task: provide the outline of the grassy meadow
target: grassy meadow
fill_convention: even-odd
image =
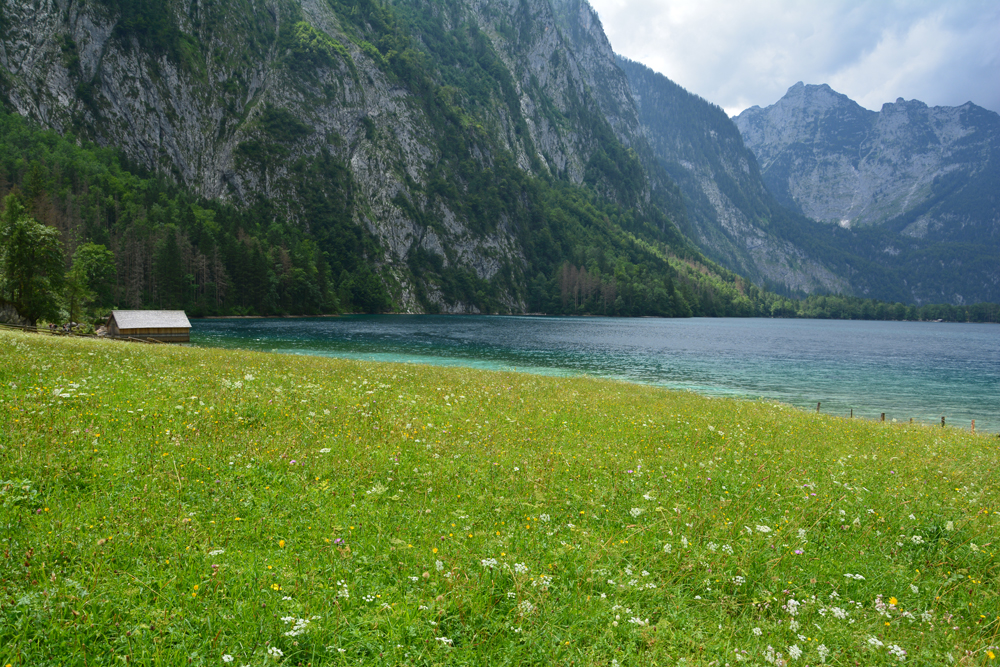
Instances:
[[[1000,665],[1000,565],[998,561],[1000,438],[956,429],[844,420],[762,402],[720,400],[616,382],[63,338],[0,331],[0,666],[41,665],[739,665]]]

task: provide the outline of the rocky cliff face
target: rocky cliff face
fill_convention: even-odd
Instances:
[[[433,108],[399,77],[404,65],[389,66],[389,59],[400,56],[386,46],[398,31],[371,3],[358,5],[369,17],[349,23],[333,4],[321,0],[247,1],[236,11],[204,3],[164,2],[154,14],[144,4],[131,1],[8,0],[3,7],[0,88],[9,107],[61,132],[70,131],[121,150],[134,162],[170,175],[199,194],[244,203],[267,197],[308,228],[293,165],[328,155],[348,167],[358,203],[351,215],[377,237],[384,254],[376,258],[399,282],[403,307],[417,309],[406,258],[418,247],[487,281],[503,269],[516,271],[525,264],[514,226],[501,212],[485,231],[448,201],[426,195],[448,155]],[[433,100],[463,123],[463,142],[477,169],[489,169],[498,149],[511,152],[519,168],[533,175],[548,173],[579,184],[587,177],[590,158],[610,139],[632,145],[638,124],[627,86],[596,18],[586,4],[556,9],[546,0],[469,1],[448,7],[419,3],[401,9],[433,16],[428,34],[413,36],[424,41],[453,34],[479,42],[464,46],[479,58],[463,64],[484,69],[501,84],[472,101],[461,87],[447,85],[451,70],[437,69],[428,58],[417,63],[451,99]],[[618,77],[615,82],[598,88],[594,79]],[[464,311],[464,304],[443,304],[443,310]],[[507,305],[516,310],[524,305],[510,294]],[[495,71],[494,53],[504,71]],[[602,187],[613,198],[613,186]]]
[[[619,63],[626,74],[638,109],[643,134],[668,174],[681,188],[694,237],[701,248],[715,259],[752,279],[778,288],[808,293],[815,291],[848,292],[852,289],[846,279],[836,274],[779,229],[779,223],[789,216],[767,191],[753,154],[747,149],[736,127],[720,108],[688,92],[670,80],[639,63],[619,57]]]
[[[997,234],[997,220],[982,220],[993,211],[959,213],[954,205],[961,199],[978,196],[979,178],[991,174],[995,177],[1000,159],[1000,116],[969,103],[958,107],[930,107],[916,100],[886,103],[879,112],[869,111],[825,85],[803,85],[800,81],[775,104],[763,109],[753,106],[734,119],[746,143],[757,157],[766,181],[782,202],[816,220],[845,226],[878,225],[907,218],[901,233],[913,237],[950,237],[954,227],[981,227],[982,232]]]
[[[827,86],[797,84],[777,103],[766,108],[751,107],[734,119],[745,142],[757,157],[765,183],[781,203],[831,227],[831,242],[854,255],[843,263],[857,293],[884,298],[884,281],[871,279],[871,266],[884,267],[896,279],[895,296],[920,303],[994,301],[1000,297],[1000,142],[1000,115],[968,103],[959,107],[930,107],[916,100],[886,103],[879,112],[868,111]]]

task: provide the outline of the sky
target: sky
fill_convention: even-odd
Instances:
[[[685,0],[591,0],[615,52],[646,65],[733,115],[754,104],[763,107],[776,103],[794,83],[827,84],[869,109],[876,110],[900,97],[920,100],[932,106],[957,106],[969,101],[1000,113],[1000,1],[996,0]]]

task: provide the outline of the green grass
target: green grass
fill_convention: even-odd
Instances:
[[[1000,635],[997,552],[999,439],[955,429],[850,421],[760,402],[718,400],[615,382],[48,337],[0,331],[0,665],[226,664],[385,665],[724,665],[809,664],[860,665],[898,664],[893,648],[904,650],[907,665],[996,665]]]

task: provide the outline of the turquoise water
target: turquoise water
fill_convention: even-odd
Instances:
[[[1000,326],[979,324],[758,319],[658,319],[387,315],[305,319],[210,319],[193,321],[191,340],[196,345],[382,361],[452,365],[556,375],[588,375],[698,392],[705,395],[764,398],[814,410],[818,401],[825,413],[876,419],[884,412],[887,419],[938,423],[944,415],[949,425],[967,428],[975,418],[977,430],[1000,432]]]

